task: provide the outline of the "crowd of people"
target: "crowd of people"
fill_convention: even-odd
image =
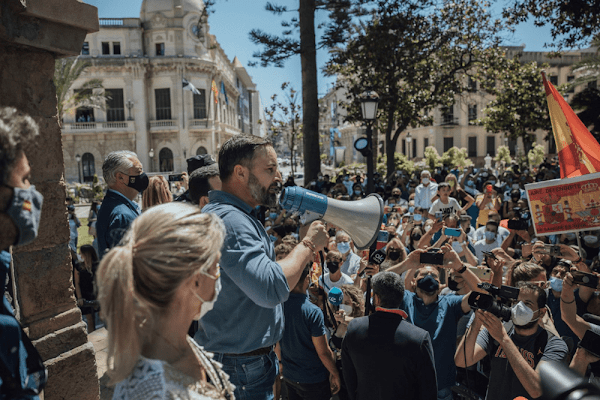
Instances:
[[[108,189],[103,201],[90,211],[95,244],[80,247],[81,260],[74,272],[75,293],[87,324],[93,330],[97,305],[109,335],[108,371],[118,399],[158,398],[221,399],[424,399],[481,398],[492,399],[537,398],[542,394],[538,366],[546,362],[562,362],[595,384],[599,359],[578,344],[588,332],[600,333],[600,327],[583,314],[600,315],[600,298],[594,285],[578,285],[581,272],[598,275],[598,231],[535,237],[524,184],[559,177],[558,162],[550,159],[532,171],[515,165],[499,170],[488,168],[443,168],[393,172],[387,179],[375,175],[373,184],[385,203],[382,227],[389,239],[379,244],[386,259],[381,263],[353,243],[352,234],[327,221],[315,221],[302,227],[299,216],[280,207],[278,197],[283,185],[274,148],[267,139],[239,134],[222,145],[216,162],[208,155],[189,158],[184,190],[173,197],[165,177],[148,177],[135,152],[110,152],[102,167]],[[36,237],[42,199],[28,181],[29,171],[22,144],[36,135],[36,123],[12,110],[2,109],[0,131],[2,158],[7,160],[2,177],[2,271],[6,276],[10,263],[9,246],[26,244]],[[333,178],[322,174],[305,187],[339,200],[356,200],[367,196],[364,176],[343,172]],[[8,374],[21,375],[22,390],[42,381],[27,394],[35,399],[44,380],[26,379],[40,369],[28,370],[34,350],[24,346]],[[6,296],[1,314],[9,320],[13,310]],[[23,214],[25,201],[38,213]],[[70,225],[79,224],[67,207]]]

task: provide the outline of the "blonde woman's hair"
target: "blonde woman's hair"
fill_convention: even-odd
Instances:
[[[172,202],[153,207],[134,220],[121,243],[104,256],[98,270],[98,298],[101,304],[102,316],[107,325],[109,342],[107,365],[112,384],[123,380],[130,374],[140,355],[147,334],[152,331],[155,318],[167,310],[181,284],[194,275],[210,269],[219,259],[225,231],[222,221],[214,214],[203,214],[197,207],[178,202]]]
[[[149,177],[149,184],[147,189],[143,191],[142,196],[142,208],[144,211],[153,206],[170,202],[174,199],[173,198],[169,188],[169,184],[165,178],[161,175]]]

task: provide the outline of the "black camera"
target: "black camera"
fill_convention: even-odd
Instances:
[[[515,219],[509,220],[508,223],[508,230],[527,230],[529,227],[529,213],[522,213],[520,207],[513,207],[513,211],[515,215]]]
[[[518,298],[519,290],[520,289],[504,285],[499,288],[489,283],[478,283],[478,287],[486,290],[489,294],[478,292],[473,292],[469,295],[468,302],[469,306],[474,310],[479,309],[489,312],[501,319],[505,321],[511,321],[511,308],[504,304]],[[500,297],[500,301],[496,300],[496,297]]]
[[[168,175],[168,181],[171,182],[176,182],[183,181],[183,179],[182,174],[170,174],[172,175]]]
[[[444,254],[440,252],[440,248],[430,248],[426,253],[422,253],[420,256],[420,264],[437,265],[443,265],[443,260]]]

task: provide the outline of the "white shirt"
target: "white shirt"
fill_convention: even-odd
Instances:
[[[475,250],[475,255],[477,258],[480,264],[484,261],[484,256],[483,251],[491,252],[492,250],[497,248],[500,247],[497,243],[497,241],[492,242],[494,243],[488,244],[485,239],[476,242],[474,246],[473,246]]]
[[[510,232],[508,229],[499,226],[498,229],[497,237],[498,247],[500,247],[503,241],[509,236]],[[474,240],[477,241],[485,239],[485,225],[484,225],[475,230],[474,236]]]
[[[352,284],[355,282],[347,275],[342,272],[341,278],[335,282],[331,281],[330,277],[330,273],[326,273],[321,277],[319,279],[319,286],[323,288],[326,293],[328,294],[332,287],[336,287],[341,289],[342,286],[348,284]]]
[[[456,199],[449,196],[448,203],[444,203],[439,199],[434,202],[429,210],[429,214],[435,215],[435,213],[441,211],[444,216],[450,215],[451,214],[455,214],[461,210],[460,205]]]
[[[415,203],[415,207],[420,207],[429,210],[432,204],[431,200],[437,193],[438,187],[438,183],[430,182],[428,186],[424,186],[422,183],[417,186],[415,190],[415,197],[414,199]]]
[[[346,258],[346,260],[340,266],[342,273],[350,276],[356,274],[360,268],[360,264],[361,258],[350,250],[350,252]]]

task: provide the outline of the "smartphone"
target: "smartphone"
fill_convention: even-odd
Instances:
[[[450,228],[445,228],[444,233],[446,236],[459,237],[460,237],[461,233],[461,231],[460,229]]]
[[[380,230],[378,234],[377,241],[376,249],[379,250],[385,247],[387,244],[389,240],[389,233],[385,230]]]
[[[547,254],[551,256],[558,257],[562,255],[561,251],[560,246],[557,245],[545,244],[544,243],[544,247],[538,251],[538,253],[543,254]]]
[[[474,273],[482,282],[488,282],[488,283],[492,281],[492,269],[488,268],[469,267],[470,271]]]
[[[428,250],[428,252],[420,254],[420,264],[437,265],[443,265],[443,260],[444,254],[440,252],[438,248],[433,248]]]
[[[482,251],[483,254],[487,257],[491,258],[495,260],[497,260],[497,257],[491,252],[486,251]]]
[[[175,182],[182,181],[182,174],[172,174],[168,176],[168,181],[171,182]]]
[[[508,229],[511,230],[527,230],[529,227],[528,221],[523,219],[514,219],[508,221]]]
[[[572,271],[571,273],[573,277],[573,283],[592,288],[597,288],[599,280],[598,276],[594,274],[580,271]]]
[[[444,214],[440,211],[439,211],[435,213],[435,217],[437,220],[438,221],[442,221],[443,215]]]
[[[579,342],[578,347],[582,347],[591,354],[596,357],[600,357],[600,335],[599,335],[588,329],[585,333],[581,341]]]

